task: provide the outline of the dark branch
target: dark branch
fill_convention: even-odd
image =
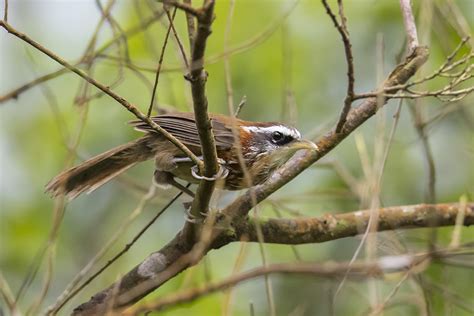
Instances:
[[[213,21],[214,4],[214,0],[205,1],[203,8],[203,15],[199,20],[192,50],[191,65],[191,71],[187,78],[191,85],[195,119],[199,135],[204,165],[200,170],[201,174],[208,178],[212,178],[217,175],[219,168],[217,159],[217,155],[211,122],[208,113],[208,101],[206,95],[205,87],[207,79],[207,73],[204,69],[204,58],[207,40],[208,37],[211,33],[211,25]],[[201,180],[191,207],[191,214],[196,217],[201,217],[201,213],[207,210],[215,185],[215,181],[211,181],[205,179]],[[191,228],[189,224],[187,228]]]

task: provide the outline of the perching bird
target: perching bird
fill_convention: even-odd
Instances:
[[[222,115],[210,115],[218,158],[225,173],[223,188],[227,190],[237,190],[262,183],[268,179],[274,171],[283,164],[297,151],[301,149],[316,150],[316,145],[310,141],[301,139],[301,134],[297,129],[278,122],[254,122],[235,119]],[[84,192],[90,193],[110,180],[136,164],[151,159],[155,159],[156,170],[154,180],[159,185],[172,185],[184,190],[184,186],[175,181],[175,177],[193,183],[200,182],[191,172],[194,163],[182,151],[163,136],[141,120],[130,122],[137,130],[147,132],[144,136],[136,140],[109,150],[59,174],[47,184],[46,190],[54,196],[63,195],[72,199]],[[201,146],[193,113],[174,113],[152,117],[152,120],[175,137],[185,145],[197,156],[201,156]],[[238,146],[240,146],[243,160],[251,179],[251,183],[244,180],[244,172],[238,156]],[[234,123],[236,128],[237,142],[232,129]]]

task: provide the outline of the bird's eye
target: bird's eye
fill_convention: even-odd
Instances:
[[[284,135],[280,132],[276,131],[272,133],[272,140],[276,143],[280,142],[282,139],[283,141]]]

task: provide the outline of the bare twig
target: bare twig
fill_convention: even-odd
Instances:
[[[195,120],[198,131],[204,163],[199,165],[199,169],[202,175],[207,178],[215,178],[220,168],[217,161],[217,155],[211,122],[207,111],[208,105],[205,89],[207,78],[207,73],[204,69],[204,57],[207,39],[211,32],[211,25],[213,21],[214,4],[214,0],[209,0],[204,2],[203,7],[203,15],[198,21],[198,25],[194,41],[191,60],[191,71],[187,78],[191,85]],[[191,214],[198,218],[202,216],[201,214],[207,210],[216,181],[201,180],[191,207]]]
[[[342,0],[338,0],[339,12],[341,22],[339,23],[335,15],[332,11],[326,0],[321,0],[325,8],[327,13],[330,17],[341,36],[344,46],[345,53],[347,65],[347,73],[348,81],[347,92],[346,97],[344,101],[344,105],[340,115],[339,120],[336,126],[336,132],[339,133],[343,127],[346,121],[347,116],[350,110],[352,102],[353,102],[355,93],[354,92],[354,70],[352,50],[352,46],[350,41],[349,34],[346,23],[346,18],[344,14],[343,5]]]
[[[191,50],[194,45],[195,29],[195,26],[194,15],[190,13],[186,12],[186,18],[188,34],[189,46]],[[183,3],[189,6],[192,6],[192,0],[183,0]]]
[[[50,80],[58,77],[64,74],[69,73],[69,70],[65,68],[62,68],[44,75],[37,78],[11,91],[0,97],[0,103],[3,103],[9,100],[18,98],[20,94],[40,84]],[[126,31],[125,30],[124,36],[129,37],[135,35],[139,32],[149,27],[161,17],[161,12],[160,14],[154,15],[145,19],[138,25],[133,27]],[[115,36],[100,47],[93,55],[89,55],[88,58],[96,58],[111,46],[122,38],[122,34],[117,36]],[[84,63],[88,60],[82,59],[80,61],[74,64],[76,67],[83,63]]]
[[[17,313],[21,314],[18,310],[18,308],[15,302],[15,298],[11,290],[9,285],[5,279],[1,272],[0,273],[0,297],[2,298],[6,305],[11,315],[15,315]]]
[[[411,0],[400,0],[400,5],[406,32],[408,45],[408,54],[411,54],[415,48],[419,46],[417,31],[413,13],[412,12],[411,4]]]
[[[193,7],[189,4],[185,2],[181,2],[173,0],[159,0],[165,5],[174,6],[174,7],[179,9],[199,19],[204,18],[204,14],[202,10],[197,9]]]
[[[461,238],[461,229],[464,223],[464,220],[467,207],[467,198],[464,194],[460,199],[460,210],[458,213],[456,220],[454,229],[453,229],[451,241],[449,245],[449,247],[454,249],[458,247],[459,247]]]
[[[68,286],[58,298],[56,302],[48,307],[46,314],[49,315],[54,315],[69,301],[98,276],[130,249],[138,240],[156,221],[183,193],[182,191],[177,194],[164,206],[159,210],[156,214],[133,238],[125,247],[97,271],[79,286],[76,287],[82,276],[89,271],[92,265],[103,255],[99,253],[76,277]],[[131,219],[137,217],[133,213],[140,213],[143,208],[145,203],[154,196],[154,190],[152,189],[148,194],[143,197],[135,211],[132,213]],[[121,228],[117,238],[123,232]],[[129,226],[130,220],[124,225]],[[104,250],[108,249],[110,246],[105,246]]]
[[[242,98],[235,111],[234,114],[235,117],[239,117],[239,115],[241,111],[245,105],[247,100],[246,96],[244,95]]]
[[[8,24],[3,21],[0,21],[0,26],[2,27],[10,33],[15,36],[26,42],[51,58],[66,68],[75,73],[114,99],[129,111],[133,113],[136,117],[146,123],[157,132],[161,134],[165,137],[190,158],[191,158],[196,165],[201,166],[202,162],[183,144],[171,134],[162,128],[125,99],[111,90],[110,88],[102,84],[91,77],[87,76],[83,71],[67,62],[26,35],[19,32]]]
[[[425,124],[422,119],[420,112],[419,104],[414,104],[413,106],[409,107],[414,121],[414,126],[422,144],[422,148],[424,156],[426,160],[427,168],[427,189],[425,195],[425,203],[436,203],[436,171],[433,153],[431,148],[425,128]]]
[[[186,70],[189,71],[189,64],[187,56],[184,48],[176,29],[174,25],[174,19],[170,16],[169,11],[166,11],[166,14],[171,27],[172,31],[182,57]]]
[[[240,54],[250,49],[259,45],[270,38],[273,33],[277,30],[285,20],[293,11],[299,2],[299,0],[294,0],[291,4],[281,15],[276,18],[271,22],[260,32],[254,36],[233,47],[226,51],[209,56],[205,61],[205,65],[209,65],[220,61],[226,56],[231,56],[235,55]],[[127,65],[130,67],[134,67],[139,70],[155,73],[156,69],[155,67],[150,67],[138,65]],[[174,66],[166,67],[162,66],[162,72],[166,72],[181,71],[182,67],[178,66]],[[117,58],[107,56],[112,60]]]
[[[473,78],[474,75],[472,73],[473,67],[470,61],[474,56],[473,52],[466,54],[455,61],[453,61],[458,53],[466,44],[469,38],[465,37],[446,59],[441,66],[430,74],[414,81],[403,84],[398,84],[392,87],[386,87],[380,90],[371,93],[357,94],[354,96],[354,100],[362,99],[370,97],[375,97],[379,95],[390,98],[399,99],[416,99],[431,96],[439,98],[448,98],[449,101],[456,101],[465,97],[474,91],[474,86],[454,90],[456,86]],[[425,83],[439,77],[451,78],[450,82],[440,89],[432,91],[415,91],[409,88]],[[458,72],[458,66],[466,66]],[[404,92],[394,93],[399,90]]]
[[[157,67],[154,84],[153,86],[151,99],[150,102],[147,113],[147,117],[150,117],[153,107],[157,88],[162,65],[165,52],[167,44],[171,29],[172,29],[172,23],[175,17],[177,11],[176,7],[173,12],[172,17],[169,17],[169,13],[166,8],[165,10],[168,16],[169,20],[169,24],[162,47]]]
[[[8,22],[8,12],[9,2],[8,0],[4,0],[4,15],[3,20],[6,22]]]

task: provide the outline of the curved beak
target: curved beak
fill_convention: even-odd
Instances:
[[[317,145],[311,141],[303,139],[301,139],[291,144],[291,148],[295,150],[306,149],[306,150],[317,151],[318,149]]]

